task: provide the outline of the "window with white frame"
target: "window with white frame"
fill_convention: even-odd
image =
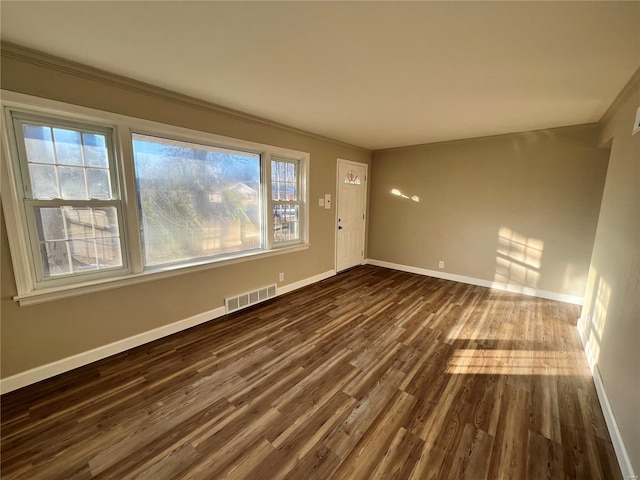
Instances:
[[[111,270],[121,270],[125,267],[121,231],[121,204],[113,148],[113,133],[112,129],[17,113],[13,117],[25,215],[29,240],[34,260],[33,264],[36,280],[41,282]]]
[[[261,228],[260,155],[256,153],[239,151],[145,135],[133,134],[133,146],[145,265],[152,266],[235,252],[262,248]]]
[[[6,217],[19,300],[59,292],[68,292],[88,286],[122,281],[133,276],[157,274],[182,268],[204,268],[208,265],[289,249],[307,243],[306,192],[308,153],[214,135],[15,94],[30,101],[25,104],[5,99],[14,95],[6,93],[3,105],[7,120],[3,134],[10,187],[2,190],[3,202],[10,212]],[[39,102],[46,105],[39,111]]]
[[[271,185],[273,209],[273,241],[277,243],[300,241],[300,217],[301,213],[300,202],[300,170],[299,161],[281,158],[272,157],[271,166]]]

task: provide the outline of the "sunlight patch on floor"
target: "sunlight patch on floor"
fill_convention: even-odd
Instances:
[[[449,360],[446,372],[450,374],[476,374],[499,375],[532,375],[555,376],[589,376],[590,372],[580,351],[571,352],[557,351],[523,350],[457,349]]]

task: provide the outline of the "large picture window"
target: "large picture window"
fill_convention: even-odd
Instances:
[[[261,232],[260,154],[237,151],[142,135],[133,134],[133,144],[137,189],[141,215],[144,262],[146,266],[165,264],[215,255],[262,248]]]
[[[3,92],[3,108],[7,121],[2,132],[4,141],[3,170],[9,173],[9,187],[2,190],[19,301],[26,303],[38,302],[38,298],[56,298],[132,279],[139,282],[146,275],[176,274],[179,269],[207,268],[230,261],[246,261],[257,255],[274,254],[308,246],[307,193],[308,153],[215,135],[7,92]],[[28,98],[26,104],[6,98]]]

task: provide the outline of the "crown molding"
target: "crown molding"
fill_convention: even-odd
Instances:
[[[640,88],[640,66],[633,74],[603,115],[599,122],[602,125],[606,125],[613,117],[619,106],[626,101],[629,96],[632,95],[636,88]]]
[[[127,90],[132,92],[223,116],[255,125],[265,126],[331,143],[337,145],[366,152],[371,151],[363,147],[351,144],[293,127],[222,106],[170,90],[96,68],[39,51],[8,42],[2,41],[0,45],[0,56],[15,59],[19,61],[115,87]]]
[[[385,148],[372,151],[374,155],[379,154],[416,150],[453,144],[468,143],[504,138],[508,137],[521,136],[539,133],[541,132],[558,131],[562,130],[567,131],[571,131],[595,129],[599,129],[600,122],[590,123],[550,127],[539,129],[524,131],[517,131],[477,137],[471,137],[456,139],[439,141],[430,143],[417,144],[411,145]]]

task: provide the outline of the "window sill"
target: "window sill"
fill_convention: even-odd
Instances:
[[[79,284],[45,288],[12,297],[14,301],[18,302],[20,306],[26,306],[118,288],[131,285],[172,277],[249,261],[260,258],[265,258],[278,255],[300,251],[307,250],[311,244],[307,243],[264,251],[253,252],[236,255],[234,257],[211,261],[196,262],[192,264],[156,268],[139,273],[86,282]]]

